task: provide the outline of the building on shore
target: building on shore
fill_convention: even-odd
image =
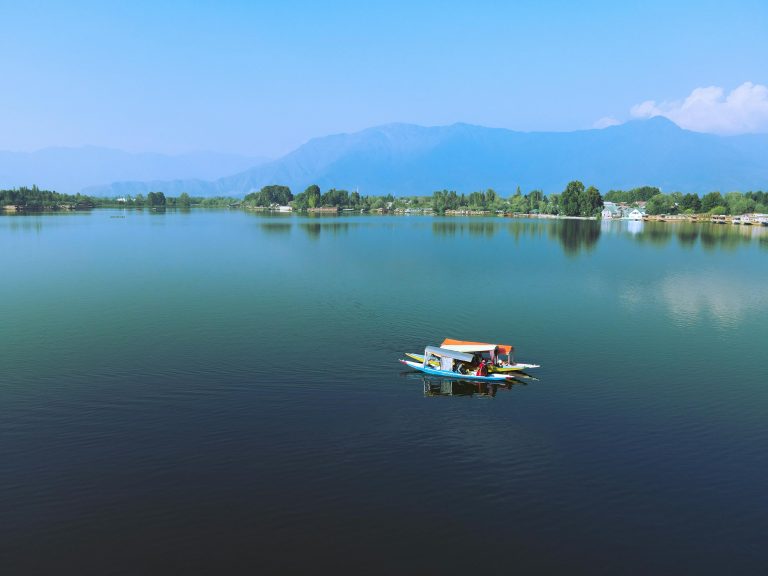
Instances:
[[[618,219],[622,218],[622,213],[619,207],[615,203],[609,202],[605,202],[601,213],[601,217],[603,220]]]
[[[623,219],[626,220],[642,220],[646,214],[644,206],[645,202],[641,207],[639,202],[631,207],[625,203],[621,203],[617,204],[612,202],[604,202],[603,209],[601,213],[601,218],[605,220]]]

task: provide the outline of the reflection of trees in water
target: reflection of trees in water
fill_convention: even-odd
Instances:
[[[656,246],[663,246],[671,241],[673,234],[673,229],[669,224],[657,222],[645,222],[642,230],[633,236],[638,242],[645,243],[647,242]]]
[[[471,236],[484,236],[490,238],[494,236],[499,228],[499,223],[490,221],[478,221],[460,222],[441,221],[432,223],[433,234],[440,236],[453,236],[467,232]]]
[[[496,222],[470,221],[468,224],[469,235],[474,236],[478,236],[493,237],[498,229],[498,225]]]
[[[432,230],[434,235],[439,236],[452,236],[456,235],[459,230],[459,224],[455,222],[442,221],[432,222]]]
[[[557,238],[567,254],[576,254],[583,250],[590,250],[596,243],[600,236],[600,227],[599,222],[592,220],[554,220],[540,221],[508,219],[497,219],[493,221],[484,220],[470,221],[437,221],[432,224],[433,235],[442,236],[452,236],[467,233],[471,236],[481,236],[489,238],[494,236],[504,227],[517,243],[521,237],[541,238],[545,236]]]
[[[322,231],[329,231],[334,235],[348,233],[351,225],[349,222],[304,222],[299,224],[299,227],[312,239],[318,239]]]
[[[646,242],[659,246],[665,245],[672,237],[676,237],[680,245],[689,248],[694,247],[698,241],[705,250],[726,249],[732,250],[749,243],[756,239],[762,243],[766,235],[761,228],[753,226],[688,222],[646,222],[641,232],[629,236],[639,242]]]
[[[43,223],[40,218],[30,217],[30,215],[24,214],[20,216],[16,215],[10,215],[4,214],[3,217],[8,219],[10,231],[31,231],[38,232],[42,231]]]
[[[707,250],[722,249],[733,250],[737,249],[740,245],[749,244],[753,239],[753,233],[762,231],[751,226],[741,226],[726,224],[716,224],[706,223],[701,225],[700,237],[702,247]]]
[[[440,236],[451,236],[465,234],[476,237],[483,236],[489,238],[493,237],[504,228],[517,240],[522,236],[541,237],[544,233],[546,222],[500,218],[496,218],[495,220],[445,221],[437,221],[432,223],[433,234]]]
[[[547,225],[539,221],[521,220],[511,220],[507,225],[507,231],[517,242],[522,237],[527,237],[525,236],[541,238]]]
[[[683,222],[685,223],[675,224],[676,235],[679,243],[683,246],[688,247],[693,247],[698,239],[700,234],[700,225],[690,222]]]
[[[319,238],[321,231],[321,223],[300,223],[299,226],[307,234],[310,239],[315,239]]]
[[[582,251],[589,251],[593,249],[600,237],[600,226],[599,222],[592,220],[558,220],[553,222],[550,231],[560,242],[564,250],[567,255],[576,255]]]
[[[637,242],[663,247],[676,238],[681,246],[694,247],[699,241],[704,249],[726,248],[731,249],[758,240],[762,249],[768,247],[768,228],[757,226],[744,226],[689,222],[600,222],[592,220],[577,220],[565,219],[538,221],[534,220],[497,219],[493,221],[486,220],[468,221],[436,221],[432,223],[433,234],[440,236],[452,236],[466,234],[490,238],[496,235],[498,230],[505,228],[516,242],[523,237],[540,238],[544,235],[558,240],[567,255],[572,255],[591,250],[597,243],[603,231],[613,234],[625,235]]]
[[[761,241],[768,229],[763,230],[759,227],[694,222],[662,222],[650,221],[642,223],[642,227],[638,231],[624,230],[625,235],[640,243],[645,243],[661,247],[669,243],[672,238],[676,238],[680,245],[687,248],[692,248],[699,242],[705,250],[726,249],[735,249],[756,240]]]
[[[265,222],[260,225],[262,230],[267,233],[284,234],[290,232],[292,227],[292,223],[288,222]]]

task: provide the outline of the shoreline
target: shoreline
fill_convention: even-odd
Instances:
[[[747,226],[768,226],[768,215],[747,214],[739,215],[718,215],[702,214],[680,215],[645,215],[640,219],[616,218],[607,218],[545,214],[506,213],[478,210],[449,210],[442,215],[426,209],[419,210],[401,209],[390,210],[380,209],[366,211],[325,207],[303,210],[277,210],[258,207],[212,207],[192,206],[188,208],[170,207],[125,207],[121,206],[75,207],[65,205],[56,207],[37,207],[30,209],[11,205],[0,207],[0,216],[17,216],[41,214],[70,213],[86,213],[103,210],[150,212],[209,210],[236,210],[286,216],[292,215],[301,216],[314,215],[327,216],[376,215],[401,216],[465,217],[491,217],[522,219],[575,220],[610,222],[625,222],[702,223],[723,224]]]

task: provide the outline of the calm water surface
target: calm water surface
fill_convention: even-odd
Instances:
[[[411,573],[758,574],[768,565],[768,288],[768,229],[732,226],[420,217],[268,217],[238,212],[155,213],[96,211],[89,214],[0,217],[3,268],[0,279],[0,572],[4,574],[289,573]],[[542,364],[540,380],[489,395],[427,396],[421,377],[403,370],[397,359],[445,337],[514,343],[520,360]]]

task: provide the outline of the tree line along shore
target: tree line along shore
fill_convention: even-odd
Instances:
[[[71,195],[40,189],[36,186],[0,190],[0,208],[5,212],[29,212],[87,210],[98,208],[172,209],[211,208],[240,208],[250,210],[271,210],[286,207],[296,211],[336,212],[340,211],[439,214],[500,214],[541,215],[598,218],[605,202],[643,207],[647,215],[680,215],[693,217],[703,215],[738,215],[754,213],[768,213],[768,192],[758,191],[722,193],[716,190],[703,195],[675,192],[664,194],[658,187],[645,186],[627,190],[610,190],[603,196],[595,186],[585,186],[582,182],[573,180],[561,192],[547,195],[542,190],[533,190],[524,195],[519,187],[512,196],[503,197],[492,189],[465,194],[450,190],[440,190],[426,196],[365,196],[358,192],[332,188],[322,192],[318,185],[311,185],[295,196],[288,186],[270,185],[248,194],[242,199],[231,197],[193,197],[185,193],[173,198],[160,192],[113,198],[92,197],[80,194]]]

